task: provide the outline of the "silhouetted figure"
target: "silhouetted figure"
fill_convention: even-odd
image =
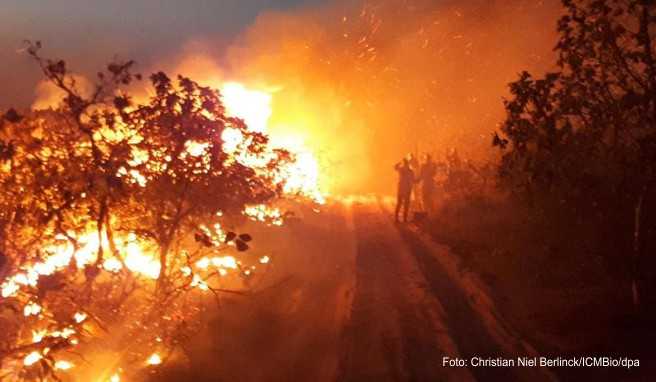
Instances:
[[[420,171],[419,180],[423,186],[421,190],[422,196],[423,208],[425,212],[429,212],[433,209],[435,186],[435,180],[434,180],[437,170],[435,162],[432,160],[431,156],[427,154],[426,157],[426,161],[421,167]]]
[[[399,222],[399,213],[402,207],[403,209],[403,221],[407,223],[407,217],[410,205],[410,202],[415,175],[407,158],[400,163],[396,163],[395,168],[399,174],[399,179],[397,193],[397,200],[395,216],[395,220]]]

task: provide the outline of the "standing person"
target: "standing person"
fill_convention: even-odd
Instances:
[[[402,162],[396,164],[394,168],[399,173],[399,177],[397,193],[397,200],[395,216],[396,222],[399,222],[399,213],[402,207],[403,209],[403,221],[407,223],[407,217],[410,205],[410,202],[415,176],[408,159],[404,158]]]
[[[422,184],[422,196],[423,208],[426,213],[429,213],[433,208],[434,203],[435,181],[435,177],[437,170],[435,162],[431,158],[430,154],[426,154],[426,162],[421,166],[420,173],[419,177]]]

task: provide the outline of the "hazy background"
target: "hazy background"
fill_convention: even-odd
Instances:
[[[233,38],[237,34],[255,20],[259,13],[269,10],[283,10],[295,7],[319,3],[319,0],[106,0],[1,0],[0,5],[0,53],[3,68],[0,72],[0,82],[3,88],[0,98],[0,109],[16,104],[30,104],[34,96],[34,86],[40,78],[37,68],[24,55],[18,54],[25,39],[40,40],[45,44],[47,53],[67,59],[77,71],[94,73],[98,67],[115,57],[137,60],[143,67],[151,65],[165,57],[175,55],[186,42],[197,39],[205,39],[212,42],[204,47],[212,53],[219,54]]]

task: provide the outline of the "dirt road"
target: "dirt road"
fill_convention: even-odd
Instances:
[[[552,380],[553,376],[546,370],[535,368],[444,367],[442,361],[444,357],[461,359],[534,356],[535,352],[506,326],[485,289],[473,276],[460,274],[456,256],[408,226],[394,224],[385,201],[373,197],[346,200],[326,206],[321,213],[305,211],[298,221],[260,237],[271,248],[276,248],[273,266],[252,296],[225,299],[222,312],[207,331],[198,335],[192,356],[193,366],[191,370],[168,375],[167,379],[205,381],[425,381]]]

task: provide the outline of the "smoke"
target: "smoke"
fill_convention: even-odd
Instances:
[[[446,1],[413,0],[395,1],[339,1],[326,6],[292,12],[278,12],[261,15],[251,28],[229,47],[227,58],[230,74],[258,86],[274,87],[272,125],[302,134],[310,147],[324,155],[326,171],[333,182],[332,189],[337,192],[390,191],[394,184],[393,164],[406,153],[431,152],[438,155],[453,147],[471,159],[490,158],[491,134],[503,117],[503,97],[507,95],[507,85],[521,71],[544,72],[554,62],[552,48],[555,44],[555,26],[560,9],[558,0],[537,2],[533,0],[497,1],[484,0]]]
[[[324,176],[323,184],[333,193],[372,192],[390,192],[395,184],[394,164],[407,153],[440,155],[450,149],[457,149],[463,156],[477,160],[492,159],[491,134],[504,117],[503,98],[508,95],[507,86],[523,69],[540,74],[554,63],[555,27],[561,8],[558,0],[345,0],[337,0],[325,5],[264,13],[225,49],[217,49],[214,35],[196,36],[174,54],[150,60],[143,74],[161,70],[174,75],[182,74],[206,85],[219,87],[227,81],[237,81],[252,89],[270,93],[272,112],[269,122],[269,133],[284,140],[292,140],[309,148],[320,158]],[[45,85],[39,85],[37,106],[52,105],[58,94]],[[144,84],[133,91],[138,100],[147,95]]]
[[[66,95],[66,93],[51,82],[46,80],[42,80],[37,85],[34,93],[35,99],[31,106],[33,110],[41,109],[56,108],[60,106]],[[70,86],[78,91],[82,96],[87,97],[91,95],[93,91],[93,84],[85,76],[77,74],[73,74],[68,81],[67,86]]]

